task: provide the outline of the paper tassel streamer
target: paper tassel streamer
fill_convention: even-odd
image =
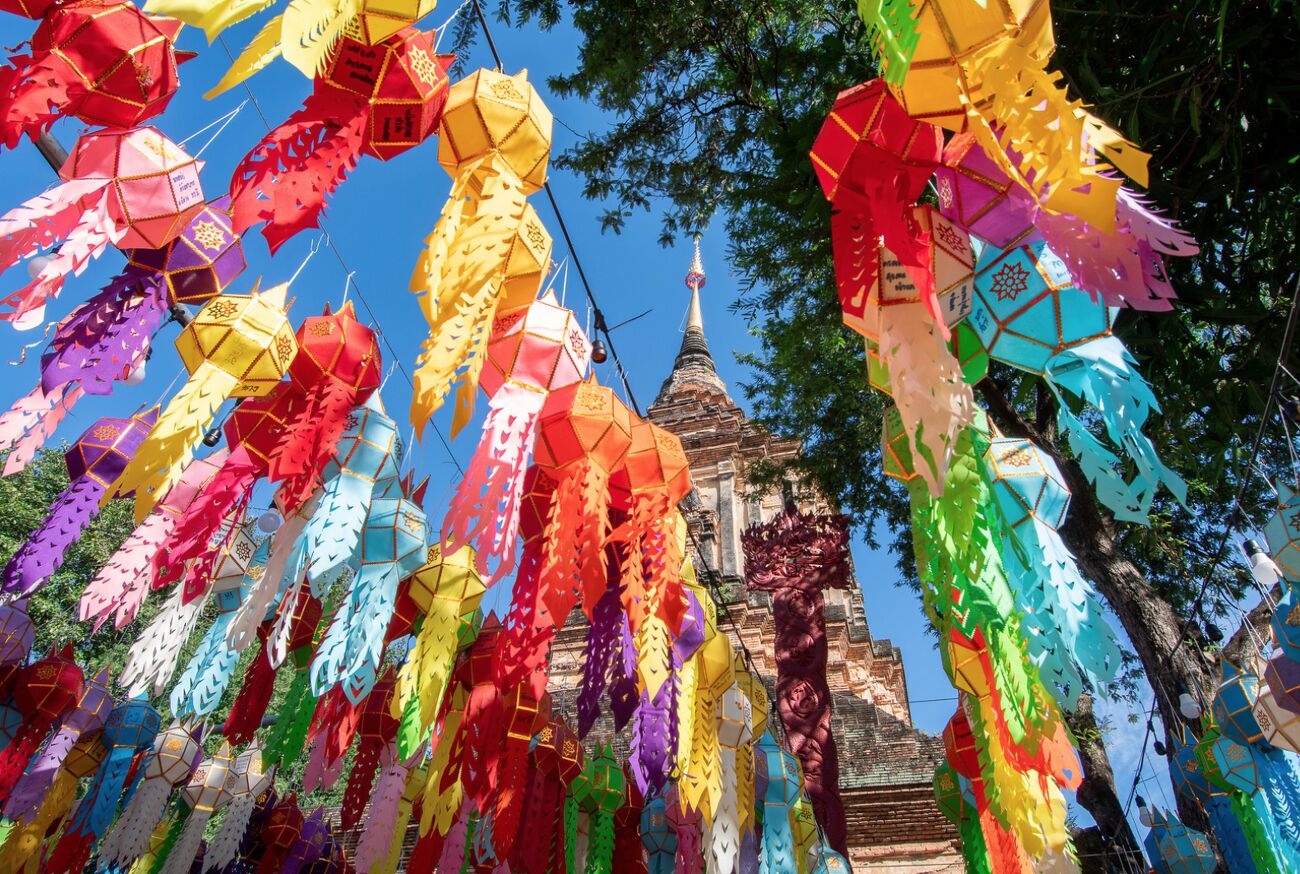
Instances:
[[[949,0],[916,8],[913,17],[898,10],[891,16],[868,15],[864,17],[875,30],[889,34],[883,44],[911,45],[911,34],[919,35],[904,73],[894,68],[901,59],[885,56],[885,70],[906,112],[954,131],[969,129],[1009,176],[1031,191],[1046,209],[1077,215],[1109,233],[1113,227],[1115,193],[1120,185],[1098,158],[1099,153],[1142,186],[1147,184],[1147,155],[1067,95],[1060,75],[1045,69],[1055,47],[1048,4],[970,8]]]
[[[184,587],[177,588],[155,618],[129,650],[119,683],[136,695],[162,694],[175,671],[177,660],[203,607],[210,588],[218,584],[223,589],[242,579],[253,558],[255,547],[247,530],[237,528],[224,545],[214,545],[214,551],[219,558],[211,575],[199,580],[200,597],[187,601]]]
[[[142,780],[135,788],[121,815],[107,834],[98,851],[99,858],[124,870],[147,851],[151,835],[164,817],[167,804],[173,790],[187,783],[202,757],[202,747],[197,735],[187,724],[174,724],[155,738],[151,755],[144,766]]]
[[[496,320],[487,352],[488,365],[481,374],[480,383],[492,399],[491,409],[484,424],[484,434],[451,503],[443,528],[443,549],[450,552],[464,545],[474,546],[480,575],[486,578],[506,574],[513,568],[515,539],[527,459],[548,393],[581,381],[591,360],[587,339],[572,312],[558,305],[552,293],[524,308],[510,311]]]
[[[289,376],[304,394],[269,461],[269,480],[279,484],[277,500],[286,515],[295,512],[321,484],[324,468],[333,455],[355,407],[364,403],[379,386],[381,375],[380,353],[375,333],[357,320],[350,301],[336,314],[331,314],[327,305],[324,316],[306,318],[297,333],[298,353],[289,364]]]
[[[435,33],[403,28],[375,46],[351,35],[343,36],[313,84],[313,91],[299,110],[267,134],[236,168],[231,183],[235,224],[242,231],[260,222],[272,252],[298,232],[315,226],[328,198],[365,154],[385,161],[419,144],[435,132],[448,91],[447,70],[454,57],[435,55]]]
[[[190,869],[199,851],[205,826],[214,812],[230,801],[234,758],[228,741],[223,741],[219,749],[196,768],[183,792],[184,800],[190,809],[188,815],[177,821],[184,824],[161,869],[162,874],[186,874]]]
[[[270,454],[277,445],[284,427],[300,397],[291,382],[280,382],[264,396],[245,399],[234,408],[223,429],[230,452],[218,473],[177,521],[171,543],[156,554],[153,563],[157,580],[164,582],[180,578],[187,563],[207,553],[209,544],[224,519],[241,516],[249,500],[254,482],[266,472]]]
[[[1028,191],[1013,181],[984,152],[972,132],[956,135],[944,149],[943,166],[937,171],[936,182],[941,212],[998,248],[1029,244],[1042,240],[1059,256],[1070,274],[1072,284],[1102,298],[1109,306],[1127,306],[1147,310],[1170,310],[1175,295],[1164,265],[1164,256],[1187,257],[1199,252],[1194,240],[1150,208],[1144,200],[1123,186],[1117,192],[1113,231],[1105,232],[1081,219],[1042,210]]]
[[[722,787],[722,796],[716,809],[710,831],[710,869],[723,874],[732,874],[736,869],[740,848],[739,806],[742,802],[738,790],[738,775],[737,762],[740,748],[752,741],[752,719],[750,703],[738,685],[734,684],[723,694],[719,726],[719,735]],[[750,799],[743,799],[747,805]]]
[[[542,535],[542,568],[538,588],[543,603],[555,627],[561,627],[579,597],[590,618],[607,587],[605,546],[610,528],[610,477],[622,464],[632,443],[632,414],[611,389],[587,381],[556,391],[550,400],[552,411],[542,417],[535,454],[537,465],[551,472],[557,483]]]
[[[380,764],[381,753],[395,737],[398,723],[389,711],[394,685],[392,675],[387,675],[375,684],[361,709],[358,731],[359,740],[347,788],[344,794],[340,822],[344,831],[353,831],[360,821]]]
[[[158,416],[156,407],[126,419],[104,418],[99,420],[84,433],[65,457],[71,483],[55,500],[42,524],[27,539],[10,560],[4,571],[3,590],[10,593],[31,593],[44,586],[61,565],[66,551],[98,514],[103,496],[144,443]]]
[[[174,531],[178,520],[224,464],[228,452],[223,448],[204,459],[195,459],[183,472],[180,479],[144,522],[139,525],[87,586],[79,602],[79,620],[84,621],[94,620],[96,630],[112,616],[116,628],[122,628],[133,620],[149,591],[158,587],[152,560]]]
[[[608,874],[612,869],[614,846],[614,817],[626,798],[626,778],[614,758],[612,747],[606,746],[588,760],[581,777],[573,783],[573,793],[581,808],[590,815],[585,871],[594,874]]]
[[[337,443],[337,457],[326,466],[323,492],[316,510],[303,529],[302,537],[306,559],[306,572],[318,596],[323,594],[322,584],[342,570],[357,549],[376,483],[400,453],[400,443],[395,422],[385,414],[378,393],[372,393],[364,406],[352,409],[344,422],[344,430]]]
[[[210,594],[215,603],[217,615],[170,694],[171,711],[176,715],[206,716],[217,709],[238,661],[239,654],[228,646],[226,631],[234,615],[242,605],[257,576],[252,563],[256,558],[252,539],[245,530],[236,535],[232,550],[240,556],[227,571],[213,580]]]
[[[109,676],[106,667],[95,677],[85,682],[76,706],[64,716],[61,724],[35,758],[9,794],[8,787],[0,787],[0,793],[7,794],[4,809],[5,819],[30,821],[34,818],[46,793],[50,791],[56,777],[70,751],[83,736],[88,736],[102,727],[114,706],[108,686]]]
[[[1058,397],[1058,421],[1087,476],[1097,488],[1099,498],[1121,520],[1143,522],[1157,487],[1162,483],[1182,502],[1186,497],[1186,483],[1160,461],[1151,442],[1141,431],[1150,412],[1160,410],[1157,401],[1121,342],[1111,335],[1111,316],[1106,307],[1072,285],[1061,261],[1040,243],[1001,251],[988,246],[981,254],[976,273],[977,302],[969,321],[993,359],[1044,377]],[[1114,469],[1119,460],[1074,416],[1062,390],[1094,407],[1100,415],[1112,444],[1122,447],[1138,469],[1130,482]]]
[[[85,737],[74,746],[67,757],[64,768],[56,775],[54,784],[43,799],[37,815],[31,822],[15,824],[9,831],[0,850],[0,872],[7,874],[38,874],[41,870],[43,845],[47,835],[58,833],[72,807],[80,781],[91,776],[98,769],[107,751],[97,737]]]
[[[110,393],[116,381],[124,379],[144,363],[150,350],[152,335],[162,322],[165,312],[165,296],[160,282],[128,283],[119,276],[62,322],[41,356],[42,379],[41,390],[47,394],[74,380],[86,393],[102,395]]]
[[[138,752],[151,747],[159,727],[159,716],[156,710],[143,698],[130,698],[115,707],[105,723],[100,740],[107,750],[107,755],[48,861],[46,870],[53,872],[79,872],[83,870],[96,842],[105,832],[115,816],[133,759]]]
[[[84,392],[79,386],[62,386],[48,395],[38,386],[28,394],[16,401],[12,407],[0,416],[0,452],[8,452],[1,475],[9,476],[24,470]]]
[[[57,254],[30,284],[0,301],[0,319],[15,322],[19,327],[40,324],[46,300],[57,295],[67,274],[78,273],[109,246],[158,248],[178,236],[205,204],[198,180],[200,164],[153,127],[88,133],[79,139],[59,173],[64,183],[30,200],[0,217],[0,269],[63,241]]]
[[[48,7],[30,41],[31,55],[10,57],[11,68],[0,75],[9,85],[0,96],[4,146],[13,149],[24,134],[34,140],[61,117],[75,117],[91,126],[129,129],[163,112],[179,84],[176,66],[194,55],[175,51],[174,42],[182,24],[176,20],[147,16],[129,2],[101,4],[64,3]]]
[[[404,498],[374,500],[370,507],[357,556],[358,570],[350,585],[350,591],[338,609],[317,650],[311,666],[313,692],[318,698],[329,687],[339,683],[351,700],[358,701],[371,690],[380,664],[385,631],[394,611],[398,582],[421,566],[426,554],[429,533],[427,519],[417,503]]]
[[[439,128],[439,162],[454,179],[451,193],[410,280],[431,329],[416,370],[411,420],[421,433],[430,415],[441,406],[454,383],[458,385],[453,435],[470,419],[489,331],[500,302],[507,310],[530,304],[549,265],[551,239],[524,198],[544,185],[551,140],[552,117],[523,72],[513,76],[481,69],[449,90]]]
[[[253,745],[238,755],[233,761],[227,777],[226,789],[231,796],[220,829],[208,844],[203,856],[203,870],[222,869],[238,856],[241,843],[256,806],[258,796],[272,785],[273,772],[263,770],[261,750],[257,745]]]
[[[359,870],[368,871],[381,862],[389,847],[392,827],[399,814],[399,808],[408,777],[408,765],[402,760],[397,758],[395,748],[390,746],[388,753],[390,760],[379,775],[370,803],[368,819],[363,828],[352,860]]]
[[[1038,666],[1042,679],[1065,708],[1073,710],[1084,687],[1102,691],[1113,680],[1121,660],[1119,648],[1092,587],[1080,574],[1073,557],[1057,533],[1065,519],[1071,494],[1056,463],[1030,441],[995,437],[984,452],[983,463],[992,481],[992,492],[1005,519],[1003,557],[1025,619],[1030,656]]]
[[[138,457],[128,466],[115,486],[115,494],[135,491],[137,523],[142,519],[178,477],[212,420],[218,407],[229,398],[263,395],[275,388],[297,353],[297,344],[284,312],[286,284],[260,294],[219,296],[206,303],[176,341],[190,378],[169,403]]]
[[[795,847],[791,821],[792,809],[798,798],[799,773],[797,761],[778,746],[770,734],[765,734],[755,746],[762,754],[768,788],[763,799],[763,819],[762,852],[760,858],[760,871],[764,874],[794,874],[798,870],[795,860]]]
[[[533,764],[523,802],[523,812],[516,838],[509,857],[511,868],[521,874],[543,874],[562,868],[565,851],[565,835],[563,820],[566,790],[583,770],[583,752],[581,744],[568,726],[561,722],[551,720],[537,734],[533,754]]]

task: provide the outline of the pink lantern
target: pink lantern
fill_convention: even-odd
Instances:
[[[582,381],[590,363],[590,346],[586,335],[572,311],[560,306],[551,291],[529,305],[506,311],[495,320],[487,350],[487,360],[478,382],[491,399],[482,439],[449,508],[443,527],[444,551],[449,554],[467,543],[475,548],[478,571],[485,580],[489,578],[489,560],[497,560],[496,576],[511,571],[524,476],[540,418],[550,393]]]
[[[64,183],[29,200],[0,217],[0,271],[13,265],[16,261],[62,242],[58,251],[27,286],[0,300],[0,319],[28,328],[40,323],[46,301],[60,292],[66,275],[79,272],[108,247],[159,249],[177,237],[205,205],[198,177],[202,164],[153,127],[141,127],[128,130],[110,129],[87,134],[80,138],[59,173]]]

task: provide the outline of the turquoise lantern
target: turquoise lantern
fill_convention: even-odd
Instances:
[[[1265,526],[1264,532],[1272,558],[1287,579],[1292,582],[1300,582],[1300,493],[1282,483],[1278,483],[1277,511]]]
[[[1300,663],[1300,601],[1295,594],[1295,584],[1288,584],[1286,593],[1278,601],[1270,622],[1276,644],[1282,655]]]
[[[1159,404],[1122,343],[1111,334],[1112,311],[1099,300],[1071,285],[1066,265],[1041,242],[1001,249],[983,246],[976,267],[976,301],[968,321],[992,359],[1043,377],[1058,399],[1058,423],[1102,502],[1121,520],[1144,523],[1157,487],[1163,483],[1181,502],[1186,500],[1186,484],[1160,461],[1153,445],[1141,430],[1150,414],[1159,411]],[[1121,473],[1122,460],[1083,424],[1071,409],[1071,401],[1083,401],[1098,413],[1112,447],[1122,448],[1137,470],[1130,481]]]
[[[1259,696],[1259,677],[1252,672],[1244,670],[1224,658],[1221,662],[1221,683],[1212,703],[1211,708],[1214,719],[1224,736],[1243,744],[1258,744],[1268,749],[1264,733],[1254,715],[1254,708]]]
[[[1147,853],[1159,870],[1173,874],[1212,874],[1216,867],[1217,861],[1208,839],[1203,833],[1186,827],[1177,818],[1155,810],[1155,820],[1145,842]]]
[[[1029,440],[994,437],[983,454],[983,470],[1003,520],[1003,557],[1028,636],[1028,652],[1060,704],[1072,710],[1086,685],[1100,690],[1112,681],[1121,662],[1120,649],[1091,585],[1084,579],[1058,531],[1065,519],[1071,494],[1055,461]]]

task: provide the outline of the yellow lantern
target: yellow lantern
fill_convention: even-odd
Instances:
[[[408,593],[423,617],[417,640],[399,674],[398,694],[394,696],[393,705],[399,715],[408,707],[419,707],[418,730],[412,737],[402,737],[403,747],[415,747],[427,734],[435,719],[445,693],[458,646],[460,627],[471,619],[485,594],[485,586],[477,571],[475,551],[465,546],[446,555],[439,545],[429,546],[426,563],[410,577]]]
[[[996,3],[972,3],[967,0],[933,0],[913,5],[914,15],[905,25],[917,40],[909,61],[902,57],[884,58],[885,76],[910,116],[956,131],[972,130],[989,156],[1052,211],[1073,214],[1106,231],[1113,227],[1119,179],[1105,173],[1106,166],[1095,161],[1097,151],[1141,185],[1147,185],[1147,155],[1068,96],[1058,73],[1049,73],[1046,66],[1055,49],[1049,3],[1044,0],[1008,0]],[[900,77],[898,64],[906,68]]]
[[[439,162],[454,179],[450,196],[418,262],[409,286],[419,299],[430,328],[415,376],[411,419],[420,432],[431,414],[441,406],[454,382],[459,384],[453,434],[469,420],[488,335],[503,300],[511,307],[531,304],[549,265],[552,242],[536,213],[524,199],[544,185],[551,143],[552,117],[523,72],[512,76],[481,69],[450,88],[439,129]]]
[[[109,496],[136,493],[136,523],[142,522],[154,505],[177,480],[222,403],[232,397],[253,397],[268,394],[283,378],[298,349],[297,340],[285,312],[286,283],[260,294],[256,289],[250,295],[220,295],[208,301],[176,340],[177,348],[190,379],[171,400],[140,449],[108,492]]]

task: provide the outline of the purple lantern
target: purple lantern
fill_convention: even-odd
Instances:
[[[61,565],[67,548],[74,543],[99,513],[103,497],[145,439],[159,416],[156,406],[125,419],[103,418],[94,423],[66,454],[65,459],[71,483],[52,503],[46,518],[15,553],[4,570],[2,588],[4,592],[29,594],[41,588]]]
[[[1273,694],[1275,701],[1289,712],[1300,714],[1300,663],[1293,660],[1284,654],[1278,654],[1268,661],[1264,674],[1264,678]]]

